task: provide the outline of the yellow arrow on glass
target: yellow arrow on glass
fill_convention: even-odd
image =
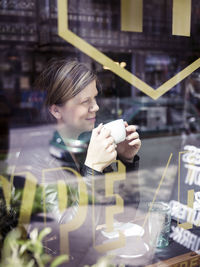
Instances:
[[[58,32],[59,36],[90,57],[99,63],[108,68],[114,73],[138,89],[142,92],[150,97],[155,100],[167,92],[188,76],[200,67],[200,58],[195,61],[166,82],[156,89],[153,88],[143,81],[127,70],[123,68],[118,65],[111,59],[94,47],[68,29],[68,0],[58,0]]]

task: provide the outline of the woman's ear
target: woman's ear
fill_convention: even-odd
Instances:
[[[58,120],[61,119],[61,114],[58,106],[54,104],[53,105],[49,107],[49,110],[52,115]]]

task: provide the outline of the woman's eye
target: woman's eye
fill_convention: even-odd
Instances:
[[[85,100],[81,103],[84,104],[85,104],[89,102],[88,98],[87,100]]]

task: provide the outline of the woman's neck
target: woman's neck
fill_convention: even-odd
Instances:
[[[70,139],[77,140],[79,135],[79,134],[74,132],[70,131],[71,130],[66,128],[68,127],[62,127],[64,126],[57,125],[57,130],[61,136],[64,142],[68,141]]]

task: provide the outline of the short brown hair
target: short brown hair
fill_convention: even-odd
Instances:
[[[75,59],[54,59],[49,62],[47,66],[41,74],[36,84],[37,88],[44,90],[46,93],[45,105],[48,109],[53,104],[59,105],[63,105],[67,101],[76,95],[86,87],[92,81],[97,79],[96,74],[91,70],[83,63],[79,62]]]

